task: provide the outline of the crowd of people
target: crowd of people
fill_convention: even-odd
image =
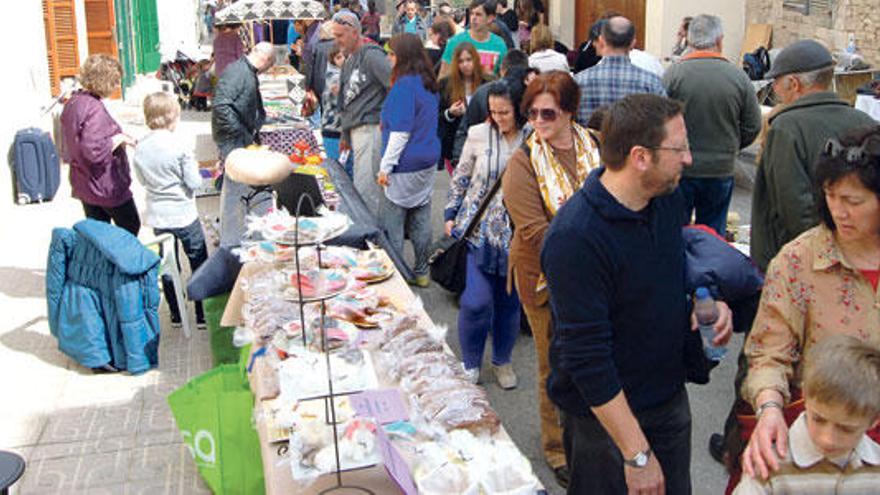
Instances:
[[[472,0],[464,27],[459,12],[442,3],[433,17],[417,0],[400,1],[391,40],[380,46],[375,3],[338,10],[326,20],[299,24],[302,70],[330,158],[353,157],[349,169],[356,189],[399,250],[408,238],[415,249],[414,286],[428,287],[432,237],[431,200],[438,169],[451,175],[443,216],[445,235],[468,239],[466,281],[457,324],[465,375],[478,384],[489,337],[494,378],[504,390],[518,386],[511,355],[524,313],[536,345],[541,445],[546,462],[569,493],[691,493],[691,415],[685,383],[707,367],[694,315],[683,226],[702,223],[724,237],[734,184],[734,163],[740,150],[762,139],[751,211],[751,257],[766,280],[755,313],[743,315],[724,300],[724,291],[710,286],[718,318],[711,324],[713,345],[725,346],[737,321],[748,329],[734,404],[722,439],[713,437],[710,450],[731,469],[728,493],[871,493],[880,485],[880,338],[880,127],[829,89],[834,68],[829,50],[814,40],[797,41],[779,52],[768,75],[780,102],[763,125],[757,98],[745,73],[722,55],[724,35],[720,18],[708,14],[685,18],[673,65],[659,71],[636,50],[634,22],[611,12],[592,26],[590,40],[567,57],[556,52],[540,1],[520,1],[514,10],[503,0]],[[107,56],[91,56],[79,74],[83,88],[66,103],[62,120],[73,191],[88,217],[115,223],[137,235],[141,223],[131,197],[126,145],[134,146],[100,103],[119,83],[119,64]],[[174,102],[155,95],[144,103],[151,135],[135,145],[135,168],[148,190],[147,224],[182,238],[194,268],[203,260],[203,240],[192,222],[192,158],[167,139],[180,114]],[[264,41],[224,66],[213,99],[212,130],[221,158],[255,141],[264,118],[256,77],[274,63],[272,46]],[[227,178],[223,183],[221,244],[234,245],[241,241],[245,196],[254,205],[257,191]]]

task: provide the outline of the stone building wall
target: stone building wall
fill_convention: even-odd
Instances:
[[[816,12],[807,15],[783,7],[783,0],[747,0],[746,13],[746,24],[759,23],[769,23],[773,25],[773,47],[783,47],[792,42],[800,39],[811,38],[824,42],[832,52],[846,49],[850,32],[854,34],[858,50],[874,68],[880,67],[880,11],[877,0],[832,0],[832,11],[830,15]]]

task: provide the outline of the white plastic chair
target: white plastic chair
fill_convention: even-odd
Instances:
[[[175,238],[169,233],[164,233],[151,240],[146,241],[142,241],[145,247],[161,254],[161,259],[159,267],[159,276],[160,284],[163,275],[169,275],[172,282],[174,292],[184,334],[189,339],[192,334],[192,330],[187,303],[184,293],[182,279],[179,268],[179,261],[177,258],[177,251],[175,248]],[[164,291],[160,290],[164,296]]]

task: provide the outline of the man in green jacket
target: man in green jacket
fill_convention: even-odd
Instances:
[[[830,51],[814,40],[801,40],[788,46],[780,52],[766,77],[773,79],[773,89],[784,105],[770,118],[768,130],[759,162],[753,194],[751,222],[751,256],[761,270],[765,270],[770,261],[785,244],[819,222],[814,181],[815,163],[827,140],[855,127],[876,124],[867,114],[854,109],[829,90],[833,75],[833,62]]]
[[[688,224],[696,209],[696,223],[710,226],[721,235],[725,236],[727,215],[734,187],[734,167],[737,153],[755,140],[761,128],[760,108],[751,82],[743,70],[731,63],[722,55],[723,31],[720,18],[712,15],[699,15],[692,19],[688,27],[687,43],[692,50],[666,71],[663,82],[669,97],[685,103],[685,118],[693,161],[693,166],[684,170],[680,188],[685,199],[682,223]]]

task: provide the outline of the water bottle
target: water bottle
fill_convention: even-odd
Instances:
[[[846,48],[846,52],[850,54],[855,54],[857,51],[855,37],[854,33],[849,33],[848,38],[848,40]]]
[[[710,360],[718,362],[726,355],[727,349],[722,346],[715,346],[712,342],[715,336],[714,326],[719,316],[715,302],[707,288],[703,287],[697,287],[695,294],[695,304],[694,309],[703,343],[705,356]]]

